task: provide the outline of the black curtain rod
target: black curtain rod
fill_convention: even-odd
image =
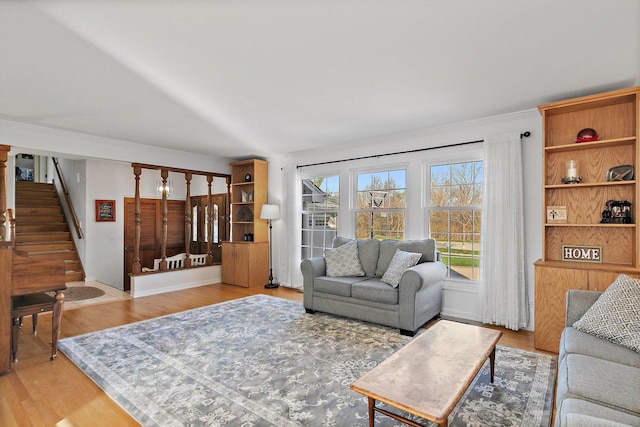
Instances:
[[[432,147],[410,150],[388,153],[373,155],[359,157],[315,163],[302,165],[298,165],[297,169],[305,167],[337,163],[358,160],[373,158],[383,157],[387,156],[411,153],[426,151],[434,149],[453,147],[466,145],[484,142],[484,140],[478,140],[452,144],[443,146]],[[522,133],[521,132],[520,137],[528,137],[532,134],[528,131],[526,131]]]

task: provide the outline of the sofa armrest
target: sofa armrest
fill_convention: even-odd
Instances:
[[[314,258],[309,258],[302,260],[300,266],[303,277],[303,299],[304,307],[308,309],[313,309],[313,295],[314,277],[326,276],[326,265],[324,257],[318,257]]]
[[[446,266],[442,262],[437,261],[433,262],[426,262],[418,264],[406,270],[402,276],[399,283],[400,294],[407,292],[415,294],[417,292],[421,289],[427,287],[432,284],[440,282],[445,277],[447,270]]]
[[[596,301],[603,292],[584,290],[569,290],[566,295],[566,309],[565,326],[571,326],[583,316],[586,312]]]

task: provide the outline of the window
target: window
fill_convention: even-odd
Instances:
[[[357,174],[356,215],[356,238],[391,239],[404,240],[405,226],[406,192],[406,169],[364,173]]]
[[[483,169],[482,161],[471,162],[438,165],[430,166],[430,182],[429,228],[431,237],[436,240],[438,249],[442,254],[442,260],[448,267],[448,277],[472,280],[478,280],[479,273],[482,189]]]
[[[330,176],[326,177],[312,178],[302,180],[302,246],[301,259],[322,256],[325,248],[331,247],[333,239],[337,234],[338,227],[337,220],[339,209],[339,176]]]

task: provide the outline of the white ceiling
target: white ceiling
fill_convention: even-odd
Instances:
[[[221,157],[266,156],[361,140],[535,108],[539,103],[640,84],[640,0],[233,0],[82,0],[0,1],[0,119],[8,120]]]

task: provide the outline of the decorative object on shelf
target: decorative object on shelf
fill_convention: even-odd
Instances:
[[[247,182],[251,182],[252,180],[252,175],[250,173],[246,173],[244,177],[244,181]]]
[[[602,263],[602,248],[599,246],[592,246],[570,245],[562,245],[562,260],[576,262],[574,261],[587,262],[593,262]]]
[[[96,220],[97,222],[101,222],[116,221],[116,209],[115,200],[95,200]]]
[[[167,179],[165,184],[160,180],[157,181],[156,186],[158,197],[162,198],[163,193],[165,193],[167,198],[172,194],[173,190],[173,185],[172,180]]]
[[[260,218],[268,220],[269,232],[269,283],[264,286],[265,288],[270,289],[278,288],[279,284],[273,283],[273,276],[272,253],[272,221],[280,218],[280,210],[278,205],[272,204],[266,204],[262,206]]]
[[[567,223],[567,211],[566,206],[547,206],[546,211],[547,219],[547,223],[554,224],[563,223]]]
[[[246,241],[250,241],[250,242],[254,241],[254,234],[252,233],[247,233],[245,234],[244,235],[244,240]]]
[[[634,169],[632,165],[621,165],[612,168],[608,170],[607,175],[607,181],[628,181],[634,179]]]
[[[576,184],[582,182],[582,177],[578,173],[577,169],[578,164],[577,160],[568,160],[566,163],[567,173],[566,177],[561,178],[561,182],[564,184]]]
[[[242,202],[253,202],[253,190],[248,190],[246,191],[242,190],[241,194],[241,198]]]
[[[249,222],[253,221],[253,213],[247,206],[243,207],[238,211],[238,215],[237,220],[239,222]]]
[[[599,136],[595,130],[591,128],[587,128],[580,130],[578,134],[577,135],[576,143],[598,141],[599,137]]]
[[[602,213],[601,223],[624,224],[633,224],[632,212],[631,208],[632,204],[626,200],[620,201],[612,200],[608,200],[605,205],[605,209]]]

